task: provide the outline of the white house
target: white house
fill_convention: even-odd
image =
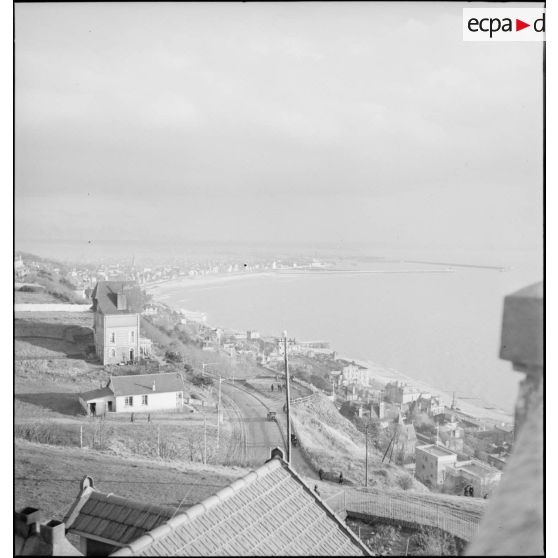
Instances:
[[[184,400],[184,386],[180,373],[166,373],[137,375],[115,376],[111,377],[106,387],[80,394],[79,399],[80,403],[90,415],[95,415],[114,412],[149,412],[182,408]]]

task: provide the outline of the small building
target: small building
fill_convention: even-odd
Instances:
[[[417,438],[415,429],[413,423],[405,423],[401,415],[397,427],[398,429],[394,444],[394,449],[395,453],[402,461],[406,461],[410,456],[414,456],[417,442]]]
[[[441,446],[434,444],[417,446],[415,452],[416,466],[415,477],[428,486],[433,488],[440,487],[444,481],[446,468],[453,466],[457,461],[457,454]]]
[[[358,384],[361,386],[368,386],[369,380],[370,371],[366,368],[356,364],[354,362],[347,365],[342,368],[342,376],[344,385],[354,384]]]
[[[95,489],[91,477],[85,476],[80,484],[80,492],[65,517],[64,521],[70,534],[79,537],[79,549],[85,556],[107,556],[172,518],[175,511],[171,508],[138,502],[111,494],[102,493]]]
[[[447,469],[444,485],[451,488],[458,487],[458,493],[461,493],[460,487],[465,486],[469,486],[472,490],[471,496],[482,498],[490,494],[500,481],[502,474],[500,470],[478,460],[474,459],[468,461],[455,463],[454,466]]]
[[[457,453],[463,453],[465,430],[461,427],[453,415],[450,421],[438,427],[438,435],[445,447]]]
[[[260,339],[260,334],[258,331],[254,330],[248,330],[246,335],[246,339],[250,341],[253,340]]]
[[[80,394],[79,401],[88,414],[95,416],[113,412],[149,412],[182,408],[184,400],[184,389],[183,380],[180,373],[169,373],[117,376],[112,376],[105,387]]]
[[[103,364],[115,364],[135,361],[139,358],[140,352],[139,340],[140,336],[140,314],[142,310],[142,298],[138,283],[131,281],[98,281],[92,293],[93,309],[95,315],[93,328],[96,353]]]
[[[386,384],[385,389],[385,395],[387,399],[393,403],[400,405],[407,405],[419,399],[422,393],[416,388],[401,382],[396,381]]]

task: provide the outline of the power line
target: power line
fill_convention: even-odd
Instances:
[[[145,485],[168,485],[179,486],[183,485],[192,486],[203,486],[220,488],[228,485],[227,483],[219,484],[196,482],[184,482],[180,481],[176,482],[156,481],[131,481],[111,479],[96,479],[96,483],[134,484]],[[61,479],[52,478],[24,477],[14,477],[14,480],[42,482],[63,482],[80,483],[82,479],[67,479],[69,478]]]

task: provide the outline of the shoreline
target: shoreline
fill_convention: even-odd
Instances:
[[[427,274],[454,273],[455,269],[405,269],[399,270],[381,269],[377,270],[365,269],[358,270],[327,268],[322,269],[304,268],[283,268],[279,269],[268,269],[260,271],[238,272],[222,274],[195,276],[184,276],[173,279],[164,279],[143,284],[141,286],[145,291],[150,291],[164,285],[169,287],[180,286],[188,287],[209,285],[225,283],[242,279],[247,279],[265,277],[299,277],[303,275],[319,276],[324,275],[352,275],[375,274]]]
[[[242,279],[267,277],[272,278],[276,276],[300,276],[304,272],[288,269],[289,274],[277,272],[277,270],[266,270],[259,272],[252,272],[231,274],[209,277],[205,276],[199,277],[182,277],[175,279],[158,281],[142,287],[157,301],[159,293],[165,294],[158,290],[160,286],[171,289],[179,287],[187,288],[196,286],[219,285]],[[397,370],[378,364],[371,360],[358,359],[345,355],[338,354],[336,359],[341,359],[358,364],[372,371],[374,379],[384,384],[397,380],[408,384],[440,398],[448,408],[452,400],[452,395],[423,381],[417,379]],[[461,412],[468,414],[482,421],[494,423],[513,423],[513,414],[480,399],[474,399],[480,403],[475,405],[456,396],[456,402]],[[175,311],[181,311],[181,309],[168,304],[163,299],[158,301]],[[204,321],[203,324],[207,327],[220,327],[208,323]],[[321,272],[309,272],[313,274],[320,274]],[[204,310],[193,311],[204,313]],[[491,406],[487,409],[483,404]]]

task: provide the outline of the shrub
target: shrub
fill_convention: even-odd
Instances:
[[[192,384],[199,387],[206,387],[211,386],[215,383],[211,377],[200,375],[195,375],[192,379]]]
[[[165,353],[165,358],[168,362],[175,363],[179,363],[183,362],[183,355],[177,351],[167,350]]]
[[[405,476],[399,477],[398,481],[398,485],[404,490],[408,490],[413,487],[413,480],[409,475]]]
[[[411,539],[417,548],[416,555],[423,556],[454,556],[458,555],[458,549],[454,537],[448,534],[432,528],[422,528],[419,532],[413,535]]]

